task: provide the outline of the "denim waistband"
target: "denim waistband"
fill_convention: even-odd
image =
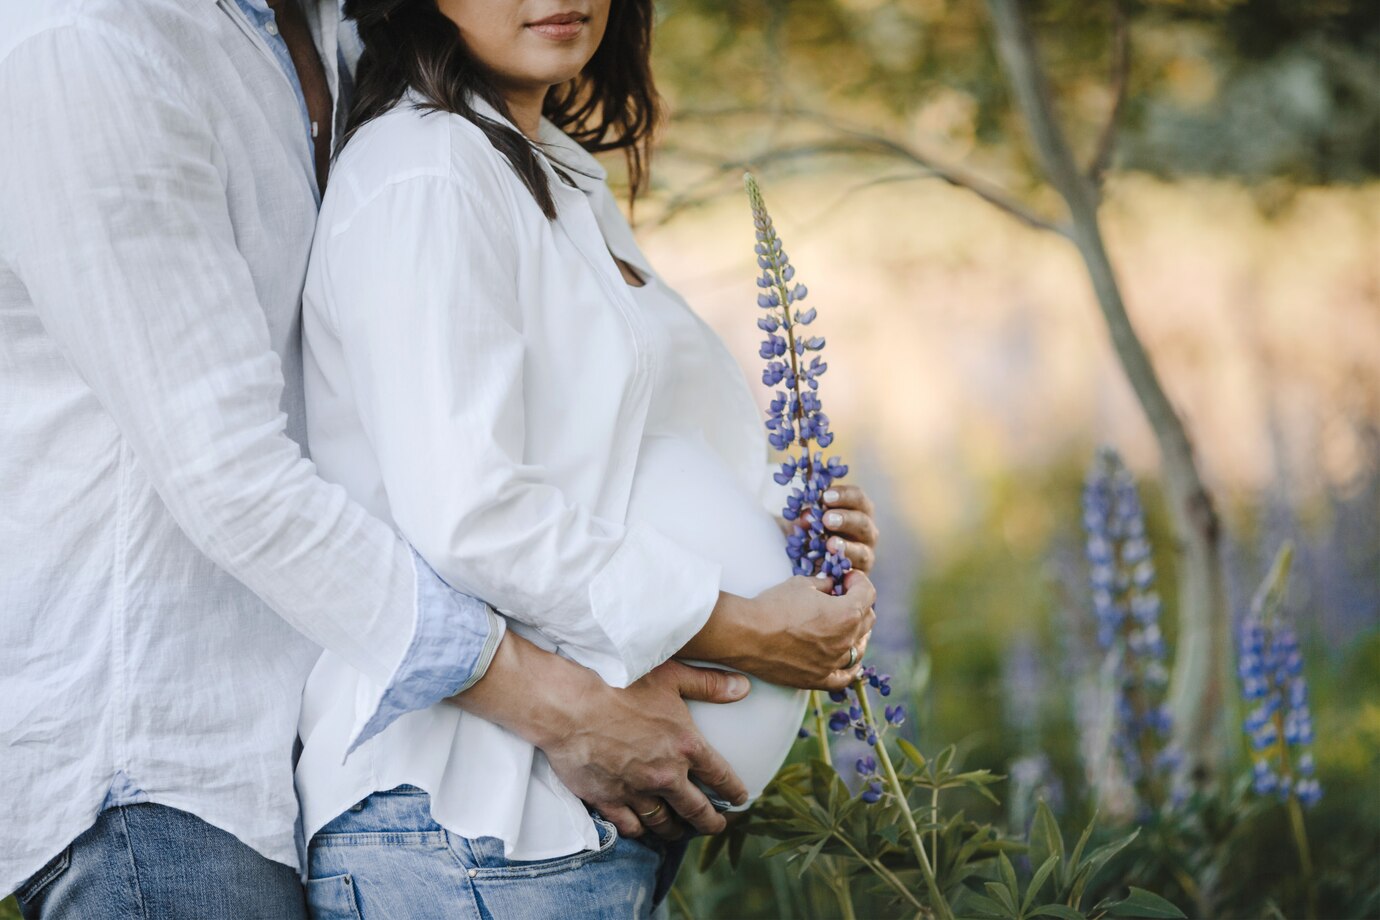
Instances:
[[[320,829],[319,834],[333,834],[439,832],[443,828],[432,819],[429,808],[430,796],[418,787],[405,784],[386,791],[376,792],[351,807]]]

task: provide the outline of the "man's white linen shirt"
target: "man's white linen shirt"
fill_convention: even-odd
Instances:
[[[503,632],[502,621],[481,603],[451,590],[390,527],[320,480],[305,457],[299,302],[318,204],[311,154],[296,91],[264,35],[235,0],[0,0],[0,551],[0,787],[0,894],[12,890],[83,831],[105,805],[152,801],[195,814],[276,861],[299,865],[292,754],[303,682],[324,646],[367,676],[353,703],[352,746],[370,737],[401,713],[428,706],[481,676]],[[338,10],[329,0],[305,5],[336,98]]]

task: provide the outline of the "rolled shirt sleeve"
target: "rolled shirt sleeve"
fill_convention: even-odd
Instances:
[[[720,567],[648,527],[602,517],[549,481],[541,467],[523,462],[527,425],[524,386],[525,344],[517,295],[516,240],[498,204],[486,203],[483,191],[453,171],[416,173],[390,183],[320,231],[312,271],[326,272],[321,304],[312,303],[317,280],[310,282],[306,319],[309,340],[318,321],[327,324],[319,333],[337,338],[359,418],[374,449],[392,516],[403,534],[448,583],[487,600],[506,616],[534,627],[613,686],[625,686],[674,654],[701,629],[719,599]]]
[[[417,567],[407,542],[320,477],[289,436],[280,403],[285,381],[249,267],[237,247],[215,135],[182,87],[158,76],[147,60],[157,50],[137,47],[115,27],[84,22],[60,24],[25,39],[0,65],[0,252],[24,284],[45,330],[106,410],[178,525],[197,548],[247,586],[291,625],[368,676],[375,690],[357,701],[356,731],[360,741],[405,710],[427,705],[478,680],[502,634],[502,623],[484,604],[458,594],[428,568]]]

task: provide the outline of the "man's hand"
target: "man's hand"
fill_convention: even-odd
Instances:
[[[624,690],[609,687],[590,670],[538,648],[510,631],[506,635],[483,679],[448,701],[513,731],[542,750],[565,785],[615,825],[623,836],[635,837],[650,829],[666,837],[678,837],[682,831],[672,812],[703,833],[719,833],[727,823],[689,777],[693,776],[723,799],[738,805],[747,799],[746,789],[722,756],[709,747],[693,723],[684,699],[726,703],[745,697],[749,684],[742,676],[668,661]]]

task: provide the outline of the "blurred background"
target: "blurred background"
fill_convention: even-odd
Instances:
[[[997,50],[989,9],[969,0],[668,0],[660,2],[653,61],[670,113],[654,163],[652,193],[634,209],[640,240],[655,266],[729,342],[759,394],[752,224],[740,176],[754,172],[829,344],[822,394],[842,454],[882,508],[877,637],[870,656],[892,672],[914,705],[904,732],[928,752],[954,742],[966,764],[1006,774],[1000,810],[975,799],[972,808],[1020,834],[1033,796],[1043,795],[1075,832],[1097,806],[1126,826],[1088,743],[1088,678],[1098,664],[1079,492],[1098,445],[1115,446],[1139,484],[1147,509],[1171,659],[1176,643],[1176,560],[1156,441],[1113,349],[1083,261],[1072,243],[973,192],[1014,202],[1020,214],[1058,225],[1068,213],[1042,166]],[[1077,161],[1104,161],[1100,218],[1129,317],[1192,441],[1199,471],[1219,513],[1228,613],[1238,623],[1279,545],[1292,539],[1297,553],[1282,612],[1298,629],[1311,686],[1323,800],[1307,814],[1324,916],[1380,916],[1380,411],[1380,8],[1371,0],[1163,0],[1140,3],[1025,1],[1059,122]],[[831,900],[772,859],[681,874],[677,910],[697,917],[830,916]],[[1296,861],[1280,812],[1218,853],[1216,916],[1304,916]],[[1225,783],[1251,773],[1235,682],[1230,684]],[[1195,915],[1186,893],[1162,878],[1156,889]]]

